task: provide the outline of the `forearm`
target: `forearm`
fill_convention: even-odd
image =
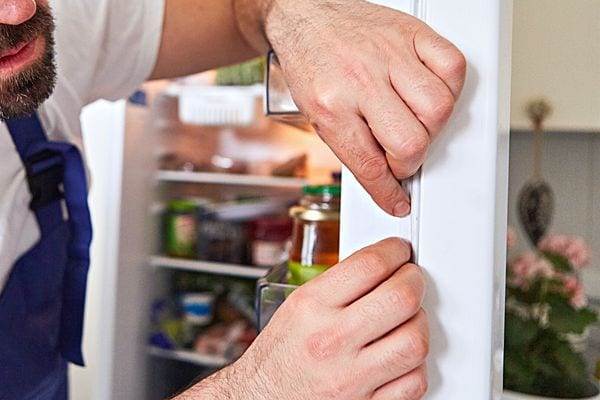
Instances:
[[[151,79],[171,78],[204,71],[218,67],[244,61],[263,53],[252,47],[240,29],[242,25],[238,20],[234,6],[236,0],[165,0],[165,13],[161,40],[157,62],[151,75]]]
[[[171,400],[261,400],[266,399],[264,390],[259,389],[259,383],[260,379],[255,371],[256,363],[252,363],[248,367],[248,363],[244,363],[242,358],[238,362],[227,367],[206,378],[177,396]]]

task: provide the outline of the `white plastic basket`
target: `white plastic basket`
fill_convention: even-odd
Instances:
[[[262,95],[265,87],[261,85],[247,86],[205,86],[196,85],[192,86],[174,86],[169,89],[169,93],[179,97],[179,117],[184,123],[208,126],[250,126],[257,118],[257,101]]]

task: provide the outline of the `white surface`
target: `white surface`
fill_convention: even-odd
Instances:
[[[592,249],[592,262],[583,272],[582,277],[586,293],[600,298],[600,223],[600,207],[596,206],[600,203],[600,136],[594,133],[556,133],[545,134],[543,165],[543,175],[554,191],[555,201],[554,217],[550,229],[550,233],[575,235],[583,236]],[[509,224],[518,232],[519,242],[513,253],[524,250],[528,247],[527,237],[518,220],[517,200],[520,191],[527,180],[533,175],[533,142],[531,133],[519,132],[513,134],[511,138],[510,162],[509,209]]]
[[[230,363],[225,357],[210,355],[206,355],[191,351],[173,350],[166,350],[153,347],[148,347],[148,354],[157,357],[174,360],[211,368],[221,368]]]
[[[150,257],[150,263],[152,266],[159,267],[191,271],[219,275],[223,275],[259,279],[266,275],[269,269],[259,267],[238,265],[234,264],[220,263],[204,261],[188,260],[163,257]]]
[[[125,102],[111,103],[102,101],[85,108],[82,117],[82,126],[87,149],[94,150],[88,152],[88,162],[91,172],[92,183],[89,200],[94,230],[94,237],[91,250],[91,262],[86,303],[84,334],[84,353],[87,365],[85,368],[70,365],[70,394],[72,399],[102,400],[111,398],[110,389],[112,384],[111,373],[113,368],[112,359],[115,295],[115,282],[117,278],[117,262],[118,242],[116,233],[119,227],[120,190],[125,112]]]
[[[435,29],[458,45],[469,59],[468,81],[454,117],[444,135],[433,147],[422,173],[419,210],[419,261],[429,275],[429,285],[426,303],[432,330],[432,352],[429,363],[430,387],[427,399],[444,400],[453,399],[470,400],[499,399],[501,395],[504,285],[508,135],[509,115],[510,28],[511,1],[491,0],[430,0],[417,3],[389,1],[385,4],[426,11],[426,19]],[[400,222],[377,211],[374,203],[366,197],[346,173],[343,192],[342,227],[342,246],[344,255],[390,234],[407,235],[407,222]]]
[[[600,68],[600,2],[592,0],[524,0],[515,2],[514,17],[514,26],[512,104],[512,126],[521,128],[530,126],[523,108],[530,98],[542,95],[547,97],[554,106],[554,112],[548,121],[548,127],[554,129],[600,129],[600,80],[597,75]]]
[[[296,178],[289,178],[265,176],[253,175],[243,175],[219,173],[197,172],[173,171],[158,171],[155,178],[160,181],[171,182],[179,182],[200,183],[226,185],[253,186],[266,187],[277,187],[300,188],[306,185],[307,180]]]

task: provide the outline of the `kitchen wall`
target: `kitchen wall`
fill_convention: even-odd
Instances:
[[[600,43],[600,0],[514,0],[513,61],[511,123],[512,127],[523,129],[529,126],[524,109],[528,99],[542,95],[548,98],[554,106],[554,112],[548,121],[548,128],[560,130],[600,130]]]
[[[543,176],[553,189],[555,197],[555,209],[554,218],[551,228],[551,233],[577,234],[584,237],[592,248],[593,256],[591,265],[583,274],[583,280],[587,293],[600,298],[600,133],[580,132],[553,132],[545,135],[545,145],[543,161]],[[517,214],[517,196],[525,182],[532,176],[533,166],[533,149],[532,140],[533,134],[529,131],[513,131],[511,135],[510,158],[509,207],[509,224],[517,230],[519,237],[519,248],[523,250],[527,246],[526,237],[519,224]]]
[[[528,102],[533,98],[544,97],[551,103],[553,110],[545,125],[551,133],[545,135],[544,176],[554,190],[556,207],[551,231],[555,233],[578,234],[586,239],[595,253],[591,266],[583,274],[584,283],[588,294],[600,297],[600,178],[600,53],[600,0],[514,0],[511,119],[512,128],[510,158],[509,224],[518,229],[521,249],[526,246],[526,238],[517,221],[516,203],[518,194],[526,180],[531,177],[533,168],[532,134],[525,110]]]

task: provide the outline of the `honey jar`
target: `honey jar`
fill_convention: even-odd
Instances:
[[[293,219],[292,243],[289,256],[288,267],[288,283],[295,285],[300,285],[315,277],[337,263],[339,258],[339,237],[340,201],[341,187],[337,185],[321,185],[319,186],[307,186],[303,188],[303,196],[298,205],[290,208],[290,215]]]

